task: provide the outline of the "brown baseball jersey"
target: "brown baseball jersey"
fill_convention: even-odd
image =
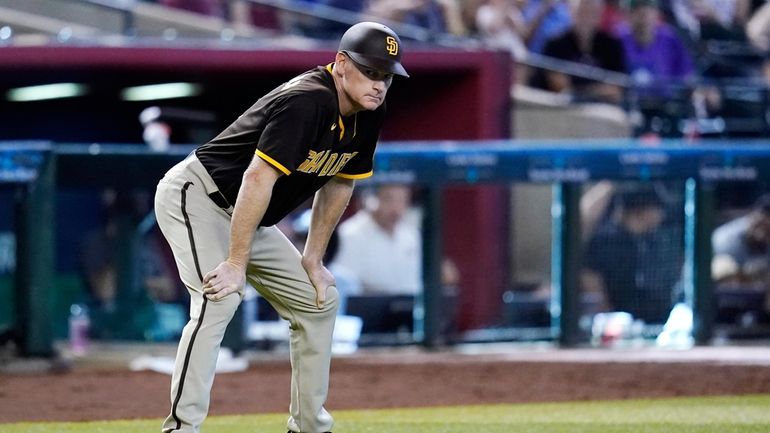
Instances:
[[[197,149],[196,154],[229,204],[234,206],[244,173],[255,154],[284,174],[276,181],[271,200],[259,226],[272,226],[308,199],[333,176],[355,179],[370,177],[373,172],[373,155],[386,110],[384,104],[375,111],[362,111],[348,117],[342,117],[339,113],[337,90],[332,77],[332,65],[327,65],[304,73],[283,84],[260,99],[217,137]]]

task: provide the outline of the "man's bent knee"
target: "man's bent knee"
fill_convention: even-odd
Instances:
[[[219,300],[215,300],[207,299],[207,309],[218,310],[220,315],[227,316],[228,320],[232,318],[240,304],[242,300],[242,298],[238,292],[230,294]]]

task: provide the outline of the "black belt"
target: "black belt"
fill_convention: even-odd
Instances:
[[[217,190],[207,195],[215,204],[226,212],[231,215],[233,210],[233,208],[221,192]]]

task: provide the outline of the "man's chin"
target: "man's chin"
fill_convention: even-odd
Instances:
[[[364,98],[364,102],[360,105],[366,110],[372,111],[378,109],[382,102],[382,100],[376,100],[372,98]]]

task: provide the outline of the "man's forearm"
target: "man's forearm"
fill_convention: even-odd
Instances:
[[[314,199],[312,212],[311,225],[303,254],[303,263],[320,263],[327,247],[330,236],[347,206],[351,197],[354,186],[354,180],[339,178],[334,178],[325,185],[316,195]]]
[[[255,232],[265,213],[270,201],[273,187],[278,176],[274,169],[256,158],[244,174],[243,179],[231,220],[229,254],[228,261],[244,269],[249,260],[252,242]]]

